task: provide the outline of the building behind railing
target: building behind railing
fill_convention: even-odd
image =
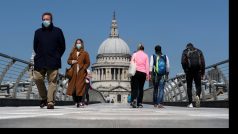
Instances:
[[[206,67],[205,79],[203,80],[202,81],[202,90],[201,97],[202,101],[206,101],[229,100],[229,94],[228,96],[229,90],[229,60],[225,60],[225,61],[220,62]],[[188,99],[187,94],[186,77],[184,73],[180,73],[182,74],[176,76],[176,77],[169,79],[165,86],[164,101],[167,102],[187,102]],[[145,90],[144,95],[144,101],[147,102],[152,102],[153,87],[150,83],[151,87]],[[193,82],[193,97],[195,97],[195,86]]]
[[[32,64],[33,59],[31,59],[31,62],[26,61],[13,57],[0,53],[0,81],[1,85],[0,94],[0,98],[28,99],[36,100],[40,99],[40,97],[37,88],[33,80],[33,62]],[[202,101],[206,101],[229,100],[229,60],[226,60],[206,67],[205,80],[202,80],[202,92],[201,97]],[[180,74],[173,78],[169,79],[165,86],[165,90],[164,99],[165,102],[187,102],[187,96],[186,79],[185,74]],[[57,84],[56,101],[72,101],[72,97],[66,96],[66,91],[68,83],[68,79],[65,78],[63,74],[58,74]],[[105,102],[105,100],[100,92],[96,90],[92,89],[93,90],[89,90],[90,97],[90,101],[94,101]],[[145,89],[143,102],[152,102],[153,96],[153,86],[149,87],[151,88]],[[195,86],[193,86],[193,95],[195,95]],[[48,81],[45,78],[46,86]]]
[[[30,61],[26,61],[13,57],[0,53],[0,81],[1,85],[0,94],[0,98],[4,98],[23,99],[31,99],[36,100],[41,99],[39,95],[39,93],[35,83],[33,79],[33,56]],[[63,74],[59,74],[57,80],[57,82],[56,101],[72,101],[72,97],[66,95],[66,91],[68,83],[68,79],[65,78]],[[90,97],[90,101],[99,102],[105,102],[104,98],[101,95],[101,93],[93,89],[89,91]],[[45,80],[46,86],[48,85],[47,80],[46,78]]]

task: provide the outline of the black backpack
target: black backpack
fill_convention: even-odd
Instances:
[[[196,49],[190,50],[192,49],[188,49],[187,55],[188,61],[188,67],[191,68],[199,68],[201,65],[201,59],[199,51]]]

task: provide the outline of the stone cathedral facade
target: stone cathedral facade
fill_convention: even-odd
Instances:
[[[130,82],[130,78],[127,77],[130,60],[131,56],[130,53],[130,49],[125,41],[119,37],[118,28],[116,19],[115,14],[115,12],[114,12],[112,21],[110,34],[108,38],[104,41],[101,44],[98,50],[98,53],[96,59],[96,63],[92,64],[92,87],[102,93],[105,100],[112,101],[113,99],[114,103],[127,103],[127,98],[130,93],[131,89]]]

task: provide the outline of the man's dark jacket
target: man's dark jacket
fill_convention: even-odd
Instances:
[[[54,26],[52,22],[48,28],[47,28],[42,25],[42,28],[37,29],[35,32],[34,40],[34,44],[33,46],[36,54],[34,58],[34,69],[57,69],[61,68],[61,58],[65,50],[65,39],[63,33],[61,29]]]
[[[205,61],[202,51],[196,48],[194,48],[192,49],[197,49],[198,53],[199,52],[201,60],[201,65],[200,67],[195,69],[191,68],[188,67],[188,56],[187,58],[188,49],[186,49],[184,50],[182,55],[181,62],[184,72],[187,73],[190,71],[200,71],[201,75],[204,75],[205,73]]]

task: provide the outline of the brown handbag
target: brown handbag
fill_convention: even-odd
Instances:
[[[65,77],[69,79],[72,79],[74,72],[74,68],[73,70],[74,63],[73,66],[72,64],[70,68],[66,68]],[[80,55],[79,55],[77,59],[75,60],[78,60]]]
[[[69,79],[72,79],[74,71],[73,66],[69,67],[71,68],[66,68],[65,77]]]

